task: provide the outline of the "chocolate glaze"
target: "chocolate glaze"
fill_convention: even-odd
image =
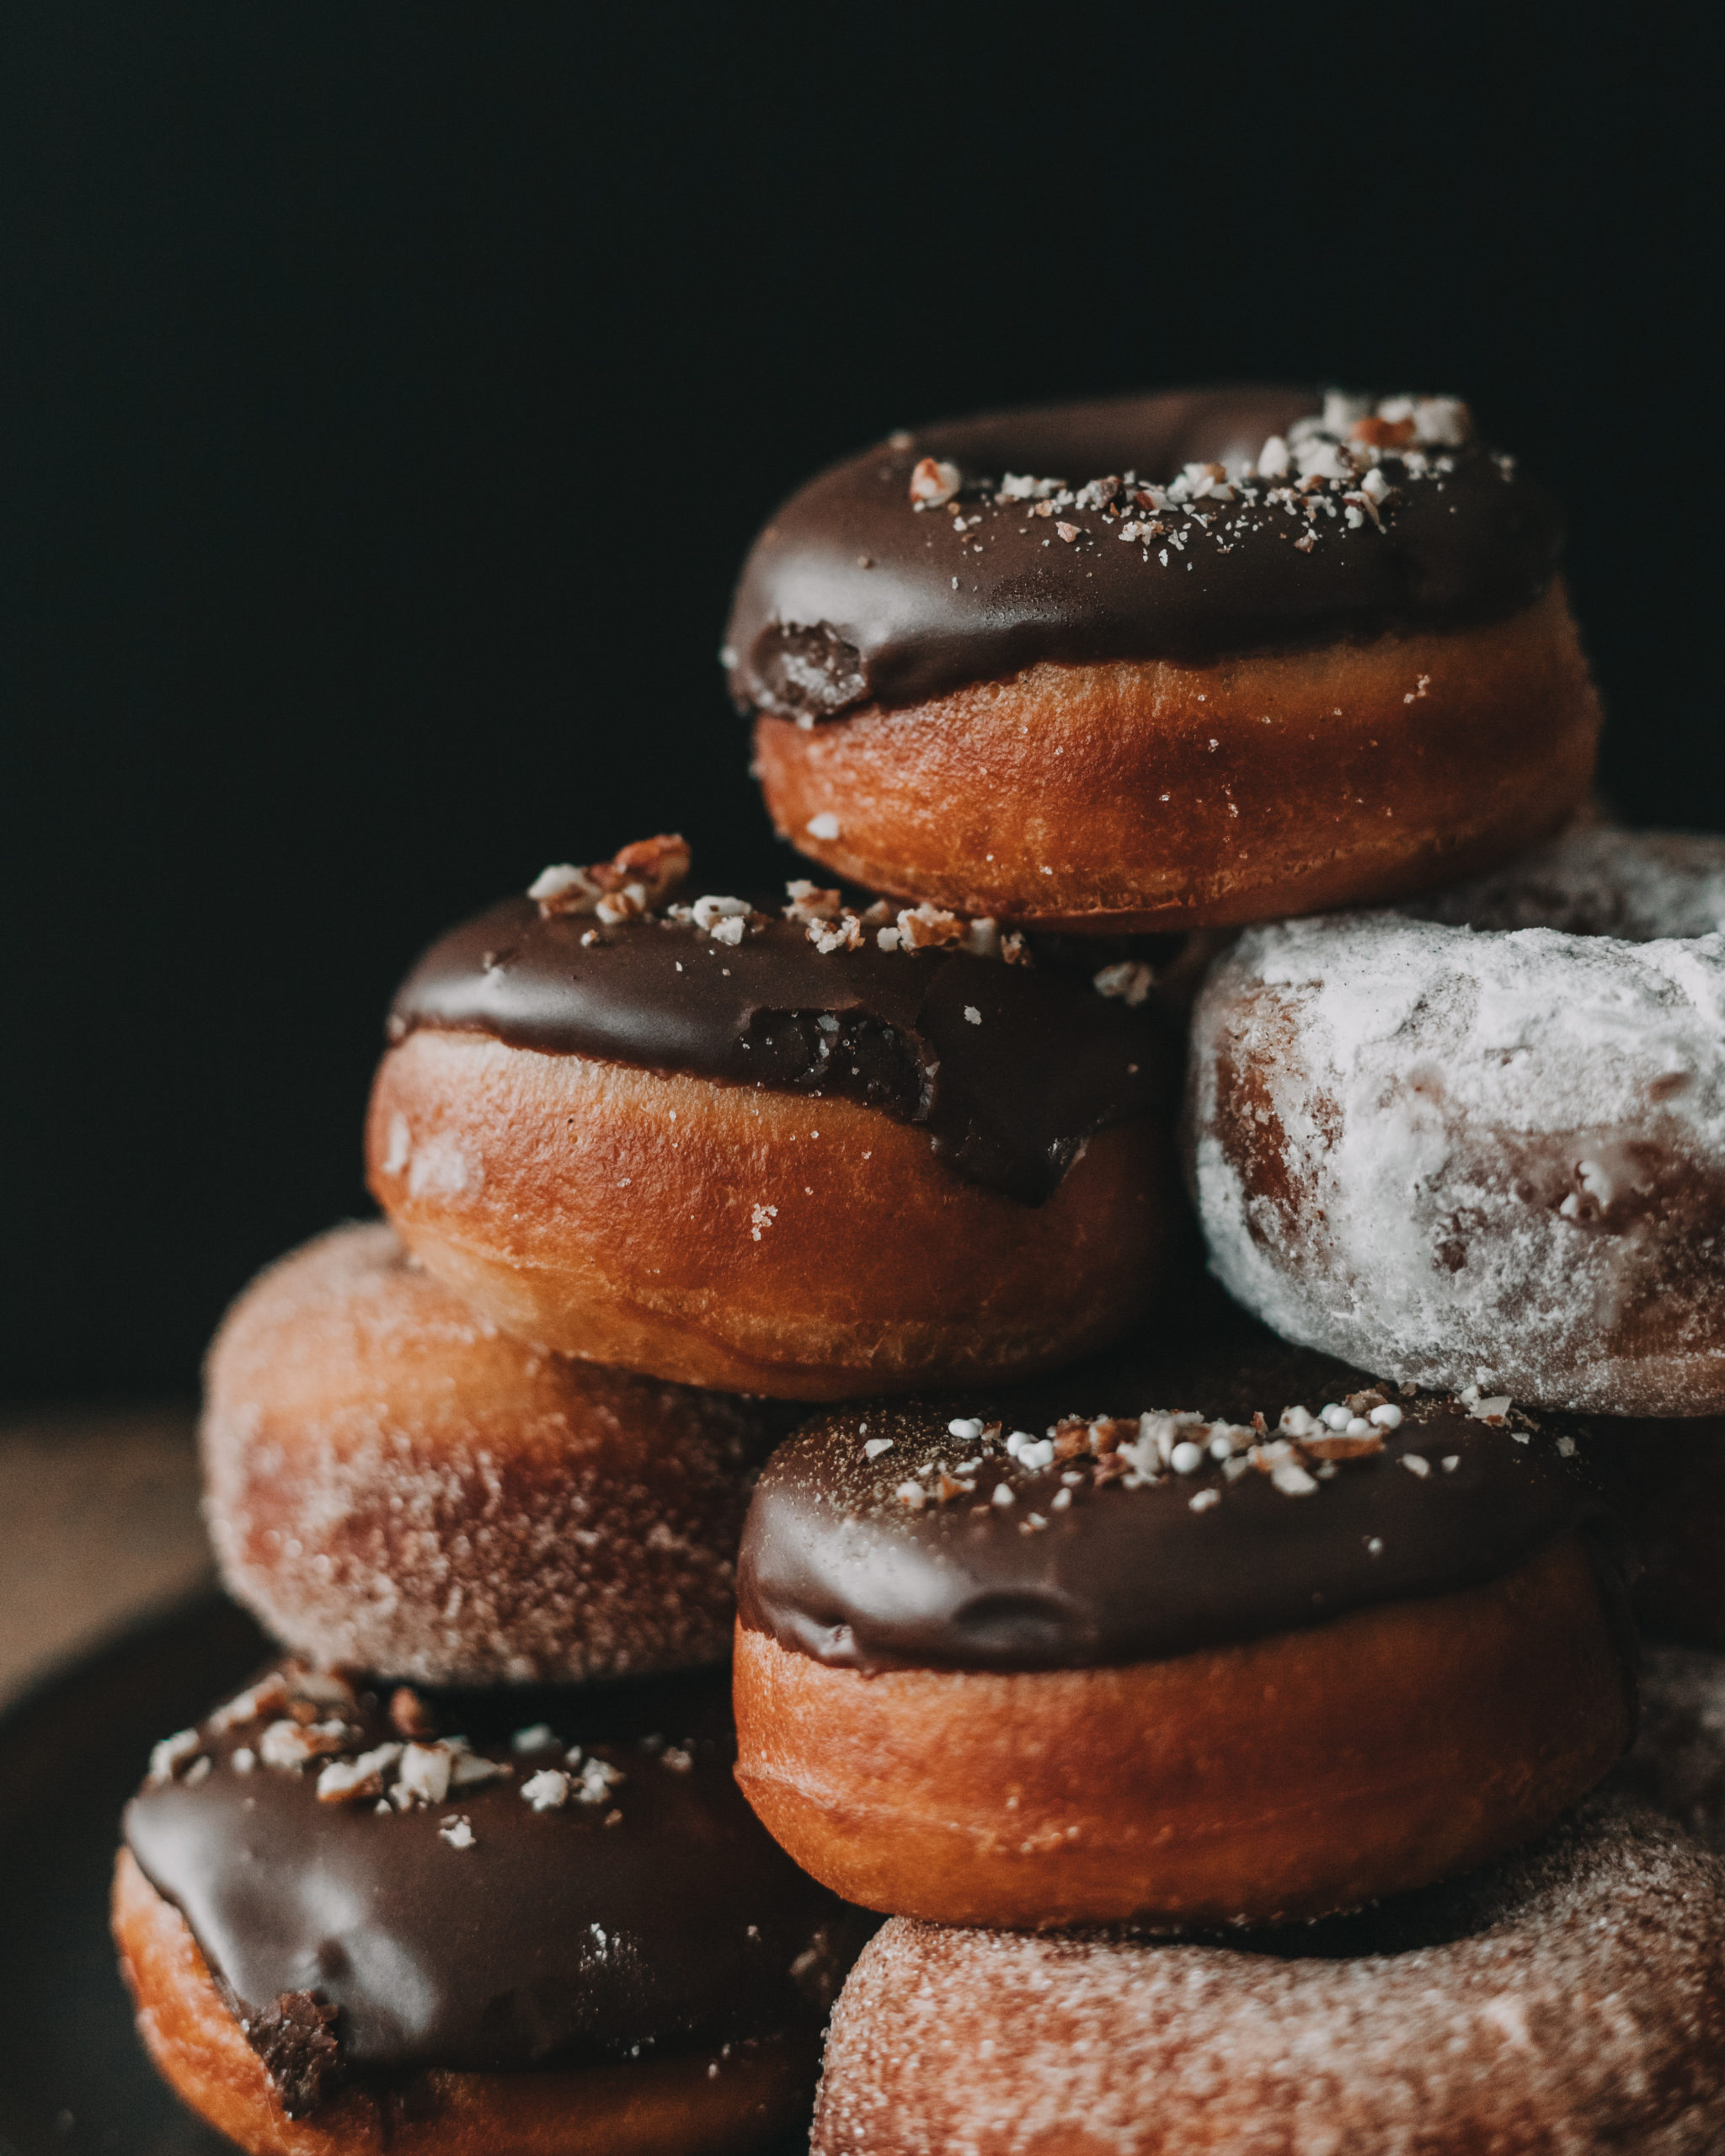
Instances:
[[[1108,1127],[1151,1113],[1168,1099],[1171,1059],[1164,1022],[1149,1006],[1130,1011],[1057,965],[1024,967],[947,949],[884,953],[875,947],[821,954],[799,924],[779,917],[731,947],[691,925],[651,915],[607,928],[581,915],[542,919],[531,901],[508,899],[441,938],[421,958],[397,994],[388,1024],[393,1041],[419,1027],[483,1032],[513,1045],[551,1054],[574,1054],[860,1102],[928,1129],[935,1148],[963,1176],[1035,1204],[1049,1196],[1087,1138]]]
[[[1300,388],[1256,386],[1049,406],[942,423],[874,446],[817,477],[790,499],[759,536],[745,564],[727,636],[730,686],[738,707],[818,720],[868,702],[903,707],[1039,662],[1161,658],[1199,663],[1236,653],[1493,618],[1530,603],[1553,575],[1562,536],[1556,508],[1545,492],[1475,445],[1450,451],[1454,468],[1407,484],[1377,526],[1322,516],[1311,551],[1296,550],[1305,522],[1263,504],[1194,503],[1209,527],[1180,510],[1162,513],[1185,545],[1122,543],[1120,518],[1073,507],[1060,514],[1079,536],[1069,544],[1024,501],[997,503],[978,485],[1013,473],[1063,478],[1072,489],[1108,474],[1166,485],[1188,461],[1244,462],[1322,401]],[[916,510],[908,499],[911,472],[925,456],[955,464],[964,483],[962,538],[945,509]]]
[[[506,1780],[457,1790],[432,1808],[378,1817],[373,1802],[323,1804],[314,1795],[318,1769],[235,1770],[233,1753],[259,1745],[262,1723],[201,1732],[211,1771],[147,1785],[126,1809],[125,1838],[151,1883],[180,1909],[239,2019],[255,2022],[285,1994],[307,1993],[333,2006],[344,2073],[361,2079],[428,2067],[503,2070],[673,2054],[818,2025],[854,1940],[845,1907],[798,1870],[760,1827],[734,1785],[725,1677],[700,1680],[449,1698],[437,1719],[515,1769]],[[542,1719],[624,1771],[606,1801],[537,1812],[518,1792],[531,1771],[563,1763],[561,1748],[514,1755],[505,1732]],[[376,1696],[360,1695],[350,1753],[394,1737]],[[451,1848],[439,1830],[456,1816],[470,1821],[473,1846]],[[686,1768],[639,1742],[653,1732],[693,1755]]]
[[[1155,1659],[1309,1626],[1365,1605],[1455,1590],[1503,1576],[1555,1538],[1592,1524],[1599,1503],[1586,1462],[1589,1425],[1573,1417],[1493,1428],[1457,1401],[1381,1388],[1405,1417],[1376,1456],[1342,1463],[1308,1495],[1288,1495],[1252,1467],[1232,1479],[1207,1454],[1201,1469],[1135,1487],[1096,1484],[1090,1459],[1026,1472],[996,1444],[964,1478],[975,1490],[913,1511],[895,1493],[927,1461],[959,1467],[985,1454],[985,1445],[949,1433],[956,1415],[1041,1437],[1060,1416],[1125,1416],[1183,1407],[1240,1425],[1260,1411],[1274,1433],[1284,1407],[1339,1403],[1371,1382],[1329,1358],[1283,1344],[1247,1318],[1205,1311],[1191,1318],[1199,1337],[1157,1350],[1123,1351],[1036,1385],[953,1401],[867,1403],[822,1416],[776,1454],[761,1476],[745,1526],[737,1583],[743,1623],[825,1664],[873,1672],[903,1668],[1039,1670]],[[1001,1482],[1013,1491],[1008,1508],[990,1502]],[[1429,1463],[1423,1476],[1401,1464],[1411,1454]],[[892,1446],[869,1460],[863,1446],[884,1438]]]

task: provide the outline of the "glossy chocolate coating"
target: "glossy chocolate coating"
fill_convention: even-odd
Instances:
[[[799,924],[780,918],[730,947],[692,926],[652,916],[606,928],[579,915],[542,919],[530,900],[508,899],[443,937],[420,959],[397,995],[389,1021],[393,1040],[420,1026],[486,1033],[513,1045],[551,1054],[574,1054],[823,1097],[843,1097],[928,1129],[936,1149],[964,1176],[1035,1204],[1049,1196],[1087,1137],[1152,1112],[1168,1097],[1170,1060],[1164,1024],[1148,1007],[1135,1011],[1097,995],[1087,978],[1053,965],[1023,967],[953,951],[883,952],[875,946],[821,954]]]
[[[1598,1502],[1581,1450],[1566,1459],[1558,1446],[1587,1436],[1579,1419],[1541,1416],[1537,1430],[1493,1427],[1450,1400],[1387,1394],[1404,1416],[1376,1455],[1341,1463],[1307,1495],[1289,1495],[1252,1466],[1232,1479],[1207,1453],[1199,1470],[1136,1486],[1094,1481],[1094,1460],[1076,1459],[1026,1473],[996,1444],[964,1478],[975,1490],[912,1510],[895,1493],[928,1461],[964,1467],[985,1448],[948,1432],[952,1417],[974,1417],[1040,1438],[1055,1419],[1187,1409],[1239,1425],[1261,1412],[1273,1434],[1284,1407],[1338,1403],[1370,1382],[1328,1358],[1282,1344],[1248,1320],[1201,1314],[1191,1323],[1214,1334],[1154,1353],[1121,1353],[1033,1386],[955,1401],[868,1403],[820,1417],[776,1454],[762,1474],[745,1526],[737,1586],[743,1622],[828,1665],[876,1672],[900,1668],[1039,1670],[1151,1660],[1299,1629],[1378,1602],[1446,1593],[1503,1576],[1552,1540],[1589,1523]],[[1012,1505],[991,1502],[1001,1483],[1012,1489]],[[885,1438],[891,1448],[868,1458],[864,1444]],[[1427,1463],[1423,1475],[1402,1465],[1409,1454]]]
[[[1166,659],[1199,663],[1234,654],[1494,618],[1531,603],[1554,574],[1562,534],[1555,505],[1540,488],[1475,445],[1448,452],[1454,467],[1412,483],[1376,524],[1322,517],[1315,547],[1298,550],[1305,522],[1265,504],[1199,503],[1161,514],[1185,544],[1122,542],[1120,518],[1072,507],[1060,516],[1079,536],[1069,544],[1025,502],[965,492],[962,536],[944,509],[916,510],[908,497],[911,472],[925,456],[955,465],[967,489],[1012,473],[1061,478],[1074,489],[1109,474],[1165,485],[1189,462],[1243,462],[1322,402],[1306,390],[1263,386],[1123,398],[1007,412],[932,425],[868,450],[820,475],[790,498],[757,539],[745,564],[727,636],[731,691],[740,707],[818,720],[869,702],[901,707],[1039,662]]]
[[[507,1780],[457,1790],[430,1808],[379,1817],[373,1801],[320,1803],[316,1762],[302,1772],[232,1767],[235,1752],[259,1745],[260,1724],[203,1733],[211,1772],[147,1785],[126,1809],[125,1838],[146,1876],[184,1915],[239,2018],[253,2019],[286,1993],[311,1993],[334,2005],[344,2069],[361,2075],[430,2068],[505,2070],[674,2053],[819,2023],[849,1919],[842,1905],[796,1869],[756,1822],[734,1784],[726,1678],[715,1679],[490,1695],[491,1742],[471,1717],[488,1706],[473,1694],[440,1721],[514,1770]],[[576,1738],[624,1773],[606,1801],[537,1812],[519,1791],[535,1769],[563,1764],[562,1748],[515,1755],[501,1729],[530,1724],[544,1714],[565,1744]],[[361,1700],[351,1750],[366,1749],[394,1736],[375,1700]],[[686,1768],[638,1741],[652,1732],[693,1754]],[[473,1847],[451,1847],[440,1828],[456,1816],[470,1822]]]

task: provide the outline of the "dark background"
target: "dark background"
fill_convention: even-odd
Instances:
[[[263,1259],[362,1203],[358,1124],[389,988],[433,931],[557,859],[587,860],[649,829],[683,827],[718,888],[777,866],[713,661],[734,569],[756,524],[812,467],[893,426],[996,401],[1242,374],[1459,391],[1567,503],[1574,590],[1612,711],[1605,782],[1628,817],[1705,828],[1725,823],[1711,579],[1721,423],[1701,61],[1669,17],[1658,39],[1602,10],[633,8],[54,2],[0,16],[0,210],[4,237],[0,913],[0,1387],[15,1396],[185,1385],[221,1305]]]

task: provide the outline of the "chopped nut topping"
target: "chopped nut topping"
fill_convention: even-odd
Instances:
[[[840,950],[857,950],[864,947],[865,937],[861,919],[855,912],[846,910],[835,921],[828,922],[818,919],[809,921],[807,929],[808,940],[825,956]]]
[[[323,1803],[342,1803],[377,1798],[382,1795],[384,1773],[400,1756],[403,1747],[398,1742],[386,1742],[350,1760],[332,1760],[321,1770],[316,1785],[316,1797]]]
[[[580,867],[565,863],[547,867],[528,889],[526,895],[536,902],[542,918],[591,913],[611,926],[665,903],[686,879],[691,863],[691,849],[680,835],[661,835],[622,847],[611,862]]]
[[[582,1764],[579,1776],[573,1785],[573,1794],[575,1801],[584,1805],[591,1806],[607,1801],[610,1790],[627,1778],[622,1770],[598,1757],[588,1757]]]
[[[804,924],[830,922],[838,918],[841,904],[841,890],[820,887],[809,879],[793,879],[786,884],[788,902],[783,909],[784,918]]]
[[[398,1804],[404,1795],[409,1800],[429,1805],[441,1804],[448,1792],[455,1753],[444,1744],[425,1745],[415,1742],[408,1744],[401,1756],[398,1780],[393,1794]]]
[[[1381,1431],[1369,1428],[1364,1435],[1331,1432],[1302,1439],[1303,1450],[1312,1458],[1327,1460],[1347,1460],[1371,1456],[1385,1449]]]
[[[943,947],[966,941],[970,926],[964,917],[925,902],[915,908],[901,910],[897,916],[898,947],[903,949]]]
[[[545,868],[528,887],[526,895],[536,902],[542,919],[559,915],[591,911],[601,892],[585,871],[570,864],[554,864]]]
[[[283,1676],[292,1698],[321,1707],[352,1710],[357,1703],[352,1684],[339,1670],[315,1669],[296,1661],[287,1664]]]
[[[943,506],[953,499],[962,483],[958,467],[949,462],[924,456],[913,468],[909,484],[909,496],[913,507],[921,510]]]
[[[394,1689],[389,1703],[389,1717],[392,1726],[404,1738],[419,1739],[429,1738],[435,1734],[432,1720],[422,1700],[410,1687],[402,1686]]]
[[[463,1750],[457,1753],[452,1764],[449,1786],[455,1790],[480,1786],[495,1780],[510,1776],[514,1770],[508,1764],[494,1761],[483,1755]]]
[[[304,1767],[311,1759],[339,1753],[344,1748],[349,1737],[346,1724],[335,1720],[309,1726],[289,1719],[281,1719],[266,1726],[256,1748],[261,1762],[264,1766],[280,1771],[296,1771]]]
[[[152,1785],[172,1781],[190,1761],[198,1756],[202,1748],[202,1739],[195,1727],[181,1731],[158,1742],[151,1750],[147,1779]]]
[[[275,1714],[286,1705],[289,1695],[286,1682],[280,1672],[273,1672],[256,1685],[239,1694],[207,1718],[209,1727],[216,1733],[225,1733],[239,1726],[260,1718],[266,1713]]]
[[[1154,969],[1143,962],[1123,961],[1101,969],[1092,976],[1092,986],[1103,997],[1123,1001],[1129,1007],[1135,1007],[1144,1003],[1154,984]]]

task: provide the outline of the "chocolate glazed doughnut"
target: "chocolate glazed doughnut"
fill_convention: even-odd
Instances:
[[[319,1659],[439,1684],[581,1680],[701,1666],[726,1658],[732,1625],[734,1557],[753,1470],[772,1444],[771,1420],[761,1405],[662,1383],[526,1347],[473,1315],[378,1225],[341,1228],[279,1262],[254,1283],[227,1315],[208,1355],[201,1436],[207,1518],[227,1586],[282,1639]]]
[[[288,1663],[210,1718],[158,1747],[149,1780],[128,1809],[115,1885],[115,1926],[146,2047],[183,2099],[246,2149],[280,2156],[387,2150],[398,2156],[512,2156],[750,2149],[806,2106],[821,2019],[860,1935],[846,1913],[773,1849],[734,1790],[722,1679],[539,1696],[559,1718],[503,1736],[497,1694],[442,1700],[398,1691],[387,1700]],[[472,1738],[433,1734],[457,1712]]]
[[[1539,1831],[1605,1774],[1629,1738],[1633,1679],[1616,1570],[1594,1542],[1583,1425],[1533,1425],[1503,1404],[1417,1397],[1379,1387],[1247,1328],[1188,1358],[1068,1376],[1036,1392],[933,1405],[877,1403],[821,1417],[772,1458],[756,1487],[740,1556],[735,1684],[740,1780],[767,1826],[806,1870],[864,1905],[944,1923],[1040,1928],[1136,1919],[1178,1925],[1313,1916],[1455,1873]]]
[[[833,2013],[812,2146],[820,2156],[1712,2156],[1725,2143],[1725,1865],[1638,1807],[1596,1801],[1536,1846],[1469,1878],[1348,1919],[1210,1945],[1167,1945],[1122,1935],[1045,1938],[894,1921],[865,1950]]]
[[[1130,963],[1102,980],[1034,962],[1016,940],[937,911],[858,913],[808,884],[772,915],[717,895],[679,906],[638,882],[605,895],[606,866],[546,873],[534,898],[507,901],[434,945],[398,992],[370,1109],[366,1152],[372,1193],[426,1267],[502,1327],[562,1352],[692,1384],[794,1398],[828,1399],[978,1371],[1044,1369],[1116,1333],[1148,1302],[1167,1247],[1185,1232],[1167,1132],[1172,1062],[1162,1022],[1134,994]]]
[[[756,763],[776,825],[807,854],[868,886],[1024,923],[1126,930],[1229,924],[1402,896],[1494,865],[1562,826],[1587,792],[1600,715],[1557,572],[1561,525],[1545,493],[1474,440],[1466,409],[1452,399],[1316,398],[1295,389],[1247,387],[995,414],[897,435],[813,480],[777,513],[746,560],[727,638],[731,691],[756,723]]]

